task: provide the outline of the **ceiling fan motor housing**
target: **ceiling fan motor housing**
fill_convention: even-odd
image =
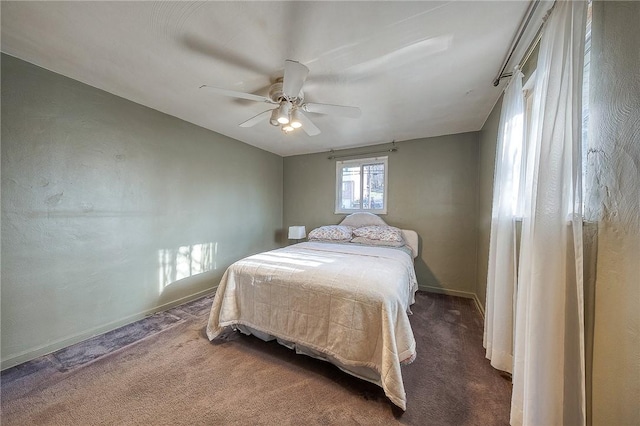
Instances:
[[[271,100],[276,103],[281,103],[282,101],[286,101],[290,102],[294,106],[299,106],[303,103],[304,97],[302,89],[296,98],[289,98],[285,95],[283,91],[283,87],[282,78],[279,78],[276,82],[270,86],[268,95]]]

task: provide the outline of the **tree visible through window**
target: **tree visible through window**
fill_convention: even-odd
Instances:
[[[385,214],[387,209],[387,198],[386,194],[387,180],[388,157],[373,158],[354,160],[338,161],[336,165],[336,213],[351,213],[357,211],[365,211]]]

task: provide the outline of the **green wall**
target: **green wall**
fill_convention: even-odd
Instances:
[[[1,332],[2,369],[36,357],[213,290],[227,266],[243,256],[278,246],[277,236],[282,228],[282,158],[218,134],[40,68],[7,55],[2,55],[2,165]]]
[[[389,163],[388,214],[381,216],[391,225],[417,231],[420,238],[420,254],[415,263],[420,288],[473,298],[476,286],[478,133],[474,132],[400,142],[396,153],[388,153]],[[336,160],[329,160],[326,153],[286,157],[284,161],[284,226],[305,225],[308,231],[322,225],[339,223],[345,215],[334,215]],[[365,158],[383,154],[359,154],[389,148],[389,144],[349,150],[337,151],[335,155],[354,155],[348,158]]]

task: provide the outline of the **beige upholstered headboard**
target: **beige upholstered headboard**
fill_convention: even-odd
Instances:
[[[358,213],[353,213],[343,219],[340,223],[340,225],[357,227],[380,225],[388,225],[383,219],[376,215],[368,212],[356,212]],[[406,230],[402,230],[403,237],[412,251],[414,260],[418,255],[418,248],[419,242],[417,233],[412,230]]]
[[[404,230],[403,228],[402,233],[408,247],[409,246],[412,250],[414,260],[418,255],[419,241],[416,231],[410,230]]]
[[[388,225],[383,219],[376,215],[368,212],[356,212],[358,213],[353,213],[345,217],[340,223],[340,225],[351,226],[357,228],[367,226],[384,225]]]

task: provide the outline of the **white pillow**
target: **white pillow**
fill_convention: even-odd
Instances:
[[[405,242],[391,241],[377,240],[371,239],[364,237],[354,237],[351,241],[352,243],[356,243],[377,246],[400,247],[405,245]]]
[[[367,212],[356,212],[358,213],[353,213],[348,216],[344,218],[340,225],[347,226],[351,226],[355,228],[360,228],[360,227],[377,225],[382,226],[387,226],[386,222],[381,218],[374,214]]]
[[[354,229],[353,234],[357,237],[364,237],[371,240],[377,240],[391,242],[404,242],[402,235],[402,231],[398,228],[390,226],[384,225],[386,226],[367,226]]]
[[[353,236],[352,234],[353,228],[349,226],[335,225],[330,225],[326,226],[322,226],[313,230],[309,233],[308,238],[311,241],[350,241]]]

